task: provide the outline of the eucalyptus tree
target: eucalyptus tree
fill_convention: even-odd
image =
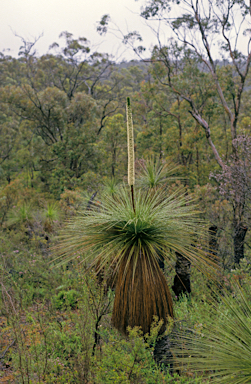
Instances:
[[[98,149],[106,165],[100,163],[100,173],[113,178],[118,178],[122,179],[126,172],[126,136],[124,116],[121,114],[116,114],[111,117],[107,117],[106,126],[99,136],[100,140],[98,145]]]
[[[139,93],[133,97],[135,108],[137,112],[135,119],[137,123],[137,134],[136,138],[137,152],[138,157],[146,158],[152,155],[157,156],[161,159],[174,162],[180,164],[183,171],[183,182],[185,186],[192,188],[197,184],[200,185],[207,182],[210,171],[212,173],[213,159],[205,138],[198,124],[192,117],[188,115],[188,108],[187,103],[158,81],[158,77],[164,69],[156,63],[150,72],[151,76],[148,82],[143,83]],[[190,68],[185,68],[184,78],[200,81],[197,71],[190,64]],[[207,76],[205,76],[201,85],[201,89],[207,89],[208,97],[215,93]],[[212,114],[211,119],[217,120],[217,113],[211,113],[211,106],[209,102],[205,106],[203,110],[204,115]],[[188,85],[192,88],[189,80]]]

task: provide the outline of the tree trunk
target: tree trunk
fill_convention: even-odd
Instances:
[[[164,272],[164,267],[165,267],[164,263],[164,259],[162,255],[160,255],[158,260],[158,264],[161,270]]]
[[[234,235],[234,262],[239,265],[240,259],[244,258],[244,241],[248,228],[241,223],[240,223],[235,226]]]
[[[160,333],[164,332],[168,316],[173,317],[173,306],[171,294],[164,275],[157,263],[153,262],[149,255],[141,253],[139,258],[137,254],[131,256],[129,251],[124,256],[119,268],[116,281],[115,296],[112,317],[112,322],[115,327],[124,334],[128,334],[128,325],[132,328],[136,326],[140,326],[144,334],[149,333],[155,316],[164,321]]]
[[[218,248],[217,237],[216,237],[218,229],[219,228],[215,225],[211,225],[213,226],[209,227],[209,252],[213,260],[215,261],[217,260]]]
[[[190,275],[191,273],[191,262],[184,257],[180,253],[176,252],[177,261],[176,262],[175,268],[176,274],[174,280],[174,282],[172,288],[174,292],[178,299],[182,294],[186,294],[191,293]]]
[[[173,357],[171,350],[170,351],[171,345],[170,337],[167,335],[165,336],[159,340],[157,340],[154,349],[154,359],[158,365],[167,368],[169,367],[169,371],[172,372],[173,368],[173,367],[172,361]]]
[[[210,278],[207,279],[207,287],[210,289],[212,297],[218,302],[219,300],[218,294],[222,294],[222,287],[224,286],[224,282],[223,277],[221,273],[220,266],[220,261],[218,257],[218,244],[216,234],[217,236],[218,227],[214,224],[209,227],[209,241],[208,252],[210,256],[211,260],[217,264],[219,268],[216,272],[217,280],[217,294],[215,294],[215,281],[214,281]]]

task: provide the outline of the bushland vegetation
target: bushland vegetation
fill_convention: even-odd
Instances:
[[[251,383],[250,348],[251,341],[250,248],[250,124],[250,53],[245,55],[233,49],[228,34],[233,26],[230,15],[234,7],[240,7],[243,18],[248,16],[248,8],[243,1],[216,4],[229,7],[224,19],[210,18],[213,12],[202,20],[199,6],[192,8],[196,16],[193,20],[185,15],[171,25],[181,45],[172,40],[169,46],[154,46],[151,59],[116,64],[109,55],[92,52],[87,38],[76,38],[68,32],[61,33],[62,45],[52,44],[48,54],[41,56],[36,55],[35,44],[23,40],[18,59],[1,53],[0,62],[0,272],[1,295],[0,378],[3,383],[215,383]],[[127,184],[127,161],[126,100],[129,96],[133,110],[135,177]],[[208,36],[219,23],[224,42],[222,60],[213,60]],[[151,1],[141,13],[147,20],[167,11],[166,2]],[[181,29],[202,33],[206,54],[197,51],[193,41],[182,35]],[[132,33],[124,42],[133,44],[137,40]],[[103,18],[100,31],[107,26],[107,18]],[[135,47],[140,55],[143,47]]]

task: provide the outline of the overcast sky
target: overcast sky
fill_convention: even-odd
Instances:
[[[43,33],[43,37],[38,41],[36,45],[38,53],[42,54],[47,52],[50,45],[55,41],[59,42],[58,36],[63,31],[67,31],[73,33],[74,37],[85,37],[90,41],[92,46],[97,47],[99,51],[111,53],[115,56],[121,55],[128,59],[133,58],[129,52],[124,54],[121,47],[118,54],[118,49],[121,44],[118,39],[112,36],[100,37],[96,32],[96,22],[99,21],[104,14],[109,14],[123,32],[135,30],[140,31],[144,36],[145,42],[149,47],[152,39],[154,43],[154,37],[151,32],[142,19],[138,16],[140,12],[140,1],[130,0],[0,0],[1,9],[0,14],[0,51],[10,49],[9,54],[15,57],[21,44],[20,39],[13,34],[15,33],[29,41]]]
[[[131,50],[124,52],[125,47],[118,38],[112,35],[103,36],[99,36],[96,31],[97,23],[104,14],[109,14],[113,20],[125,35],[129,31],[139,31],[143,38],[143,45],[150,48],[151,44],[156,44],[156,39],[150,28],[146,25],[144,20],[139,16],[141,4],[146,4],[146,0],[34,0],[0,0],[0,52],[2,51],[16,57],[22,41],[14,35],[16,34],[28,41],[32,41],[43,33],[43,35],[36,44],[36,48],[39,55],[46,53],[53,42],[60,42],[59,35],[62,31],[67,31],[73,34],[74,38],[85,37],[90,41],[90,44],[94,51],[105,52],[112,54],[116,60],[120,60],[124,59],[129,60],[135,58]],[[239,47],[246,55],[246,43],[247,38],[241,37]],[[168,30],[164,27],[164,42],[170,36]],[[179,5],[174,12],[180,14],[181,10]],[[146,51],[146,56],[150,56],[150,51]],[[217,56],[217,43],[214,49]],[[232,27],[234,37],[236,33]]]

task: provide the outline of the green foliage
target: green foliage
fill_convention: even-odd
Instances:
[[[97,371],[96,378],[98,382],[103,384],[114,383],[128,384],[131,383],[154,384],[167,383],[175,383],[179,384],[184,383],[200,383],[195,379],[191,380],[187,379],[183,379],[176,374],[171,375],[167,372],[162,372],[160,368],[157,366],[152,357],[153,353],[153,347],[150,346],[148,338],[144,339],[141,330],[136,327],[133,329],[129,329],[129,335],[127,339],[122,339],[115,332],[108,334],[108,341],[104,346],[102,352],[103,357],[101,361],[97,361]],[[159,327],[155,322],[151,330],[157,338]],[[150,339],[153,343],[154,336]]]
[[[44,223],[44,228],[46,232],[53,232],[53,227],[57,226],[54,224],[58,224],[62,216],[61,212],[59,208],[58,203],[52,202],[53,203],[48,203],[46,208],[42,214]]]
[[[108,178],[104,180],[103,185],[104,183],[103,193],[105,194],[114,196],[119,190],[119,183],[113,176],[112,178]]]
[[[102,205],[100,206],[99,202],[93,204],[93,208],[90,212],[82,209],[77,216],[70,220],[68,226],[60,236],[61,240],[60,247],[57,253],[70,259],[76,251],[81,252],[91,251],[90,257],[96,263],[98,258],[101,262],[101,266],[105,265],[108,261],[111,255],[115,254],[116,262],[119,262],[123,256],[130,247],[138,248],[149,246],[149,252],[155,248],[163,254],[163,257],[170,258],[170,251],[166,254],[166,250],[175,250],[182,252],[195,260],[199,259],[198,252],[191,245],[191,234],[194,229],[195,233],[198,220],[197,211],[193,205],[186,205],[189,199],[179,191],[167,196],[163,193],[156,192],[150,195],[139,190],[136,194],[135,207],[136,211],[134,214],[130,199],[130,195],[125,188],[121,188],[114,197],[107,195],[103,196]],[[181,238],[178,232],[183,234]],[[165,251],[161,250],[164,246]]]
[[[70,290],[68,291],[60,291],[56,297],[55,300],[55,305],[57,309],[64,309],[68,308],[75,309],[77,308],[78,298],[78,293],[74,290]]]
[[[205,372],[205,376],[211,378],[211,383],[249,383],[251,375],[250,355],[251,329],[250,319],[251,315],[250,290],[250,284],[247,285],[246,289],[243,289],[235,282],[233,286],[234,291],[230,292],[225,291],[223,296],[219,299],[207,314],[207,323],[201,323],[199,328],[195,329],[190,333],[184,333],[180,335],[184,347],[181,351],[176,351],[180,356],[179,362],[183,367],[196,372]]]
[[[178,179],[173,175],[176,175],[180,167],[174,165],[168,164],[160,161],[153,158],[149,158],[149,159],[140,163],[141,168],[139,173],[139,177],[137,179],[137,186],[144,189],[159,188],[164,188],[173,181]]]
[[[115,115],[106,119],[106,124],[105,128],[101,133],[101,140],[98,145],[102,160],[105,160],[107,169],[103,171],[106,176],[115,178],[122,179],[126,172],[126,164],[125,160],[126,154],[126,130],[125,126],[124,117],[122,114],[115,114]],[[103,165],[100,166],[103,168]]]
[[[233,132],[250,135],[250,75],[245,74],[245,57],[236,50],[232,51],[232,64],[226,59],[227,45],[222,46],[221,53],[224,60],[205,65],[206,56],[198,57],[196,53],[171,39],[167,47],[154,47],[152,54],[153,62],[112,63],[108,55],[92,51],[88,40],[83,37],[76,39],[70,32],[62,32],[63,45],[53,44],[49,53],[39,58],[32,50],[33,44],[23,40],[19,59],[0,54],[0,284],[1,364],[0,381],[22,383],[171,383],[250,383],[250,234],[245,236],[245,258],[233,269],[233,212],[231,199],[221,196],[214,180],[208,177],[219,170],[203,128],[195,118],[196,112],[209,125],[211,137],[222,159],[227,163],[233,150],[232,141]],[[175,339],[176,367],[182,362],[180,374],[161,371],[152,360],[153,347],[162,328],[149,326],[157,313],[168,326],[166,315],[172,311],[171,296],[166,284],[171,281],[175,250],[184,254],[192,260],[192,296],[174,300],[175,324],[173,334]],[[135,149],[136,163],[141,169],[135,199],[136,211],[133,211],[130,194],[118,185],[126,178],[125,101],[129,94],[134,106]],[[241,10],[246,18],[249,9],[241,0],[225,13],[228,2],[209,3],[224,13],[212,11],[207,19],[184,15],[176,19],[172,25],[182,39],[182,27],[188,40],[200,21],[206,37],[220,31],[212,14],[224,19]],[[209,247],[200,241],[209,236],[201,216],[219,228],[217,233],[219,266],[225,275],[215,275],[224,288],[214,288],[206,273],[202,251]],[[55,237],[62,226],[65,240],[58,254],[68,256],[68,262],[58,268],[48,268],[54,257],[54,250],[60,248]],[[141,13],[146,19],[167,11],[171,2],[152,0]],[[128,325],[142,325],[143,328],[128,328],[125,321],[122,327],[128,336],[124,338],[111,327],[111,322],[121,329],[122,319],[131,317],[140,319]],[[171,192],[177,187],[172,182],[185,185],[187,194],[191,192],[199,205],[197,209],[185,195]],[[250,227],[250,203],[245,200],[245,226]],[[166,259],[165,275],[157,268],[160,255]],[[139,34],[128,33],[125,43],[140,41]],[[101,20],[102,33],[108,26],[108,15]],[[148,313],[147,327],[141,324],[142,313]],[[232,30],[228,19],[225,25],[226,36]],[[160,301],[168,296],[169,306]],[[163,315],[155,308],[164,306]],[[179,169],[173,168],[167,164],[179,164]],[[195,263],[204,273],[194,270]],[[182,352],[178,347],[180,340],[184,347]],[[111,306],[116,308],[111,320]],[[128,306],[135,309],[132,317]],[[69,225],[64,224],[64,218],[69,219]],[[219,92],[221,88],[226,104]],[[145,336],[151,327],[151,335]]]
[[[6,257],[2,258],[1,267],[5,267],[5,273],[1,268],[1,283],[2,289],[1,296],[0,315],[2,330],[0,342],[0,347],[5,350],[15,338],[15,345],[9,349],[4,359],[9,368],[9,379],[14,382],[35,383],[39,382],[54,383],[108,383],[114,380],[124,383],[140,382],[145,383],[197,383],[197,379],[193,378],[179,377],[176,373],[172,376],[167,372],[162,372],[160,368],[156,366],[152,357],[153,347],[158,335],[162,322],[155,321],[151,328],[151,333],[143,338],[140,328],[130,329],[128,338],[123,337],[111,327],[110,312],[109,307],[113,296],[112,291],[107,295],[104,289],[105,285],[96,278],[94,273],[88,277],[84,275],[85,268],[83,264],[73,263],[68,264],[67,268],[48,270],[47,262],[50,258],[48,253],[43,257],[43,250],[36,247],[36,260],[32,258],[34,254],[29,255],[28,251],[29,245],[23,244],[22,249],[11,251],[20,240],[12,235],[11,241],[3,243],[1,238],[1,251]],[[18,266],[22,268],[23,274],[19,275]],[[12,272],[14,268],[17,273]]]
[[[50,289],[52,290],[61,284],[61,275],[48,269],[48,263],[51,257],[49,251],[47,242],[43,236],[34,236],[32,239],[23,235],[21,226],[18,231],[12,231],[1,233],[0,240],[0,251],[2,256],[1,273],[1,281],[6,285],[6,289],[15,290],[15,300],[18,300],[20,306],[25,307],[30,305],[38,300],[44,300],[50,298],[51,294]]]
[[[32,214],[33,208],[32,206],[25,203],[24,203],[19,207],[17,207],[13,208],[11,212],[9,213],[7,221],[7,227],[22,225],[23,224],[27,226],[31,223],[33,217]]]

